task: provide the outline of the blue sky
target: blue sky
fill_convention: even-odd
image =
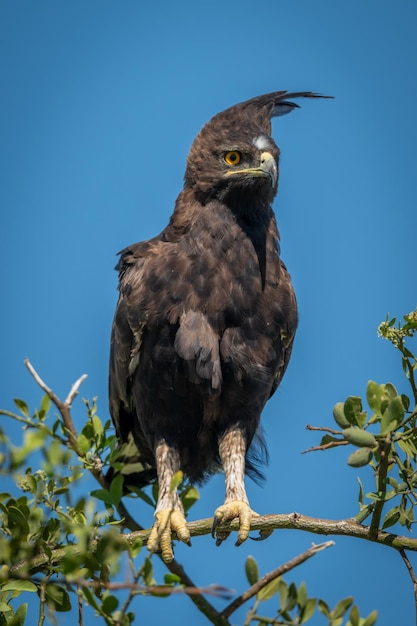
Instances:
[[[2,81],[0,225],[1,233],[1,334],[2,364],[0,406],[11,409],[13,396],[24,397],[34,408],[42,395],[22,365],[27,355],[49,385],[62,397],[83,372],[89,376],[81,391],[84,397],[98,396],[100,416],[107,417],[107,369],[110,329],[116,298],[115,253],[128,244],[157,234],[167,222],[181,187],[186,155],[196,133],[211,116],[237,102],[273,90],[310,90],[335,96],[334,100],[301,102],[302,109],[274,121],[273,134],[282,151],[280,190],[274,205],[282,238],[282,255],[292,275],[300,307],[300,325],[292,360],[283,384],[262,415],[271,457],[263,488],[247,482],[251,507],[262,513],[297,511],[312,516],[341,518],[356,514],[357,472],[345,465],[345,455],[338,452],[300,456],[300,452],[318,441],[304,424],[332,424],[331,407],[348,395],[364,395],[368,379],[402,385],[398,360],[389,345],[377,337],[376,327],[388,314],[400,316],[416,307],[415,246],[417,227],[415,174],[417,166],[415,113],[417,42],[417,6],[413,0],[337,2],[326,0],[261,3],[212,0],[206,3],[79,0],[68,2],[14,0],[0,3],[0,57]],[[335,546],[298,569],[293,579],[306,581],[309,592],[333,602],[353,594],[363,615],[378,607],[381,626],[413,620],[412,588],[400,557],[379,546],[338,538]],[[264,573],[321,539],[299,533],[278,531],[267,543],[215,548],[210,538],[194,539],[192,551],[179,545],[176,554],[199,584],[220,583],[240,591],[244,589],[243,565],[248,554],[255,555]],[[205,623],[185,597],[163,601],[150,599],[137,602],[144,623],[163,623],[169,613],[170,624]],[[190,518],[208,517],[222,501],[224,489],[220,475],[206,486]],[[77,426],[84,422],[81,401],[73,411]],[[61,624],[72,624],[70,616],[61,615]]]

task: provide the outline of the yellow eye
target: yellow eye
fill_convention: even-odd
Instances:
[[[224,155],[224,159],[227,164],[232,166],[236,165],[240,162],[241,158],[241,154],[237,151],[229,151]]]

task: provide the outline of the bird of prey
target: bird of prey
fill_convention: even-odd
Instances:
[[[235,518],[239,520],[237,546],[247,539],[253,514],[245,491],[244,474],[260,476],[256,461],[264,444],[259,430],[260,418],[264,405],[277,388],[288,365],[297,324],[297,305],[289,274],[279,255],[279,233],[271,205],[278,188],[279,149],[271,136],[271,118],[291,112],[297,105],[290,99],[323,97],[315,93],[278,91],[253,98],[219,113],[204,126],[194,141],[188,154],[183,189],[177,198],[174,211],[166,228],[153,239],[131,245],[119,254],[119,298],[112,328],[109,385],[110,410],[118,438],[125,445],[125,484],[141,487],[157,477],[159,490],[154,523],[148,543],[150,551],[160,550],[165,561],[172,560],[172,534],[186,543],[191,542],[178,492],[171,484],[173,476],[180,470],[194,483],[199,484],[220,468],[224,470],[226,491],[224,503],[214,513],[213,534],[219,544],[229,534],[218,527],[224,522]]]

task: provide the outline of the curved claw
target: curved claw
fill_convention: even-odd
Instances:
[[[218,546],[230,535],[230,531],[218,531],[218,526],[227,521],[237,518],[239,519],[239,528],[237,540],[235,544],[237,546],[241,545],[248,537],[253,514],[256,515],[250,508],[248,503],[243,501],[233,500],[217,508],[214,514],[214,517],[212,529],[212,536],[216,538],[216,545]]]
[[[161,552],[163,561],[167,563],[172,561],[174,557],[172,546],[172,531],[177,535],[178,539],[191,546],[190,535],[183,513],[180,510],[164,509],[155,514],[155,521],[150,534],[147,545],[148,550],[152,552]]]
[[[269,530],[265,529],[259,531],[259,536],[255,537],[251,537],[251,535],[249,538],[254,541],[262,541],[266,539],[272,535],[273,534],[273,530]]]

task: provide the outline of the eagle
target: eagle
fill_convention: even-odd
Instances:
[[[172,536],[191,544],[182,504],[172,478],[181,470],[191,483],[201,484],[213,473],[223,469],[225,480],[225,502],[214,512],[213,533],[218,545],[230,534],[221,528],[222,523],[238,517],[239,525],[236,546],[247,540],[253,515],[245,490],[244,473],[257,479],[260,475],[258,464],[266,457],[259,419],[265,404],[279,386],[289,361],[297,325],[297,304],[290,276],[280,256],[279,235],[271,204],[277,192],[279,173],[279,149],[271,135],[271,118],[287,114],[298,106],[291,99],[325,97],[315,93],[278,91],[250,99],[221,112],[204,125],[191,146],[187,159],[183,186],[168,224],[156,238],[130,245],[119,253],[119,296],[111,333],[109,388],[110,411],[118,439],[123,446],[122,469],[125,485],[140,488],[157,478],[159,488],[154,522],[148,542],[150,551],[160,551],[166,563],[173,559]]]

